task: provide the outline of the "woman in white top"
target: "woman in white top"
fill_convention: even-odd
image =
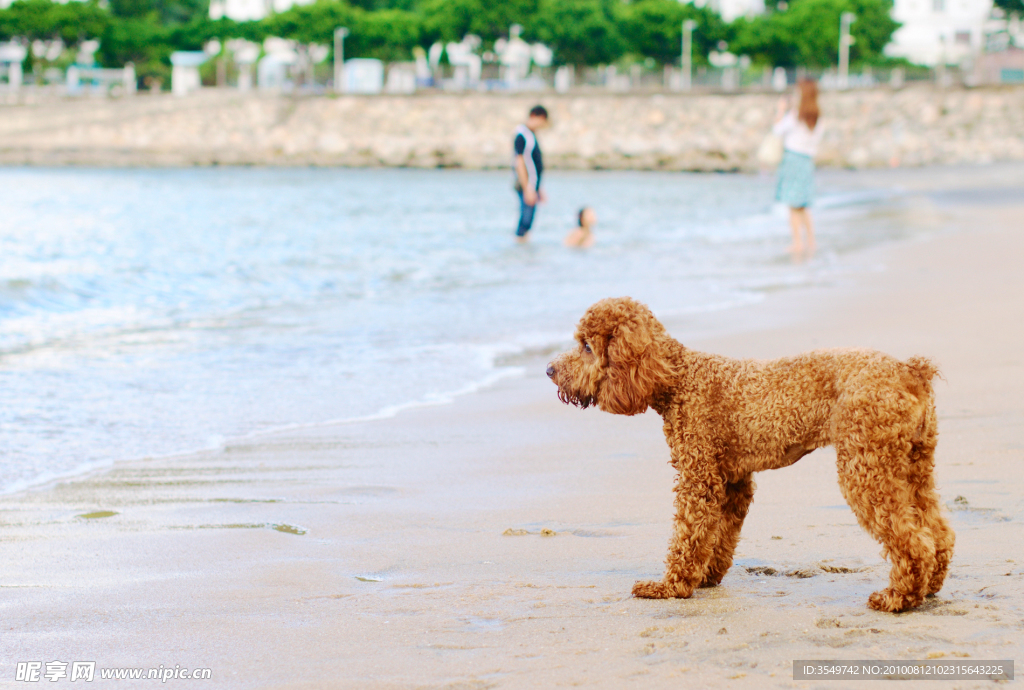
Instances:
[[[790,208],[790,223],[792,231],[792,242],[791,251],[795,254],[800,254],[806,249],[810,254],[815,248],[813,221],[808,209],[814,193],[814,161],[821,138],[823,128],[817,124],[820,112],[817,100],[817,87],[814,81],[802,78],[798,83],[800,95],[798,109],[787,111],[787,104],[785,100],[780,101],[778,115],[772,131],[783,140],[784,156],[778,170],[776,200],[787,204]],[[806,241],[802,238],[801,228],[806,231]]]

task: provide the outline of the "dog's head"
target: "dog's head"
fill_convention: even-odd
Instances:
[[[575,334],[577,346],[559,356],[548,365],[547,374],[557,386],[559,400],[585,409],[594,404],[606,412],[628,415],[643,413],[647,410],[655,393],[667,384],[670,374],[663,353],[667,335],[665,329],[646,306],[628,297],[601,300],[589,308],[577,326]]]

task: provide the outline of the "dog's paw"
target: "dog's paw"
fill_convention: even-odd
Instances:
[[[678,598],[689,598],[693,590],[687,591],[682,587],[678,585],[674,586],[670,586],[663,582],[657,581],[637,581],[632,588],[632,595],[637,598],[657,599]]]
[[[898,592],[891,588],[887,588],[883,590],[875,592],[869,597],[868,603],[869,607],[875,610],[883,612],[896,613],[916,607],[922,603],[922,599],[919,597],[915,599]]]
[[[632,588],[632,595],[637,598],[659,599],[670,598],[667,588],[663,582],[649,581],[637,581]]]

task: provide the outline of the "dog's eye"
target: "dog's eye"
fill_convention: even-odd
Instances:
[[[588,342],[584,342],[584,344],[583,344],[585,352],[590,353],[592,353],[591,347],[589,343]]]

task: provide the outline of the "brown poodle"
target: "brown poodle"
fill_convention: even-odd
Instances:
[[[854,349],[824,350],[772,361],[738,360],[689,350],[671,337],[646,306],[627,297],[599,301],[586,312],[576,328],[577,347],[555,359],[547,369],[562,401],[584,408],[594,405],[607,412],[632,416],[653,408],[661,417],[676,472],[674,528],[663,581],[636,582],[632,595],[645,598],[688,598],[698,586],[716,586],[727,572],[755,489],[753,472],[786,467],[818,448],[832,444],[836,449],[840,489],[863,527],[882,544],[892,564],[889,586],[869,596],[869,607],[894,613],[914,607],[941,588],[952,557],[955,536],[941,513],[933,478],[937,428],[931,380],[938,371],[926,358],[914,357],[904,363],[876,351]]]

